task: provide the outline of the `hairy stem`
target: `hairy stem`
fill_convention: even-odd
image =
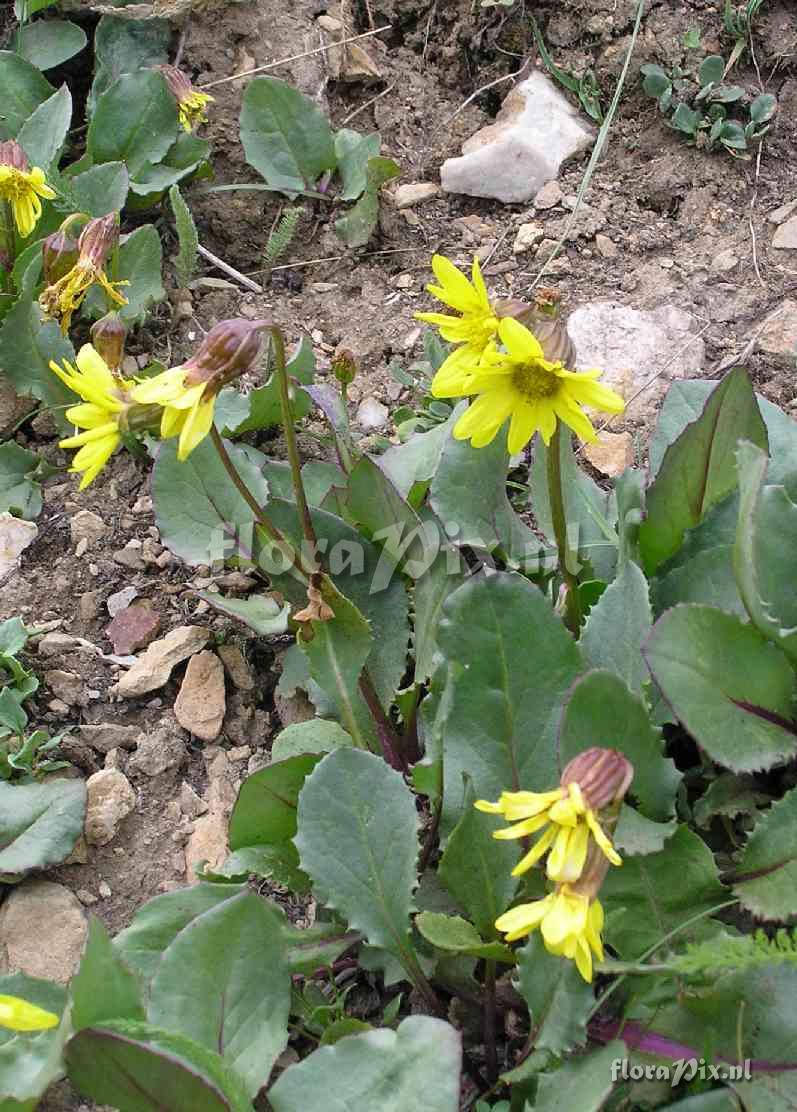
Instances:
[[[291,472],[293,489],[305,540],[308,547],[308,558],[315,563],[317,548],[317,539],[311,517],[301,474],[301,464],[296,437],[286,364],[284,339],[281,330],[277,327],[271,327],[271,334],[274,353],[275,371],[279,386],[282,421]]]
[[[581,610],[577,576],[569,569],[569,551],[567,539],[567,523],[564,500],[561,464],[561,423],[558,422],[547,451],[547,474],[549,497],[554,535],[559,557],[559,570],[566,587],[565,612],[565,623],[574,636],[578,636],[581,622]]]

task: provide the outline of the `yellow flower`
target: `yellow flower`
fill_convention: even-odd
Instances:
[[[42,214],[42,207],[40,198],[53,199],[57,194],[46,182],[44,171],[38,167],[30,167],[25,153],[16,141],[9,140],[0,144],[0,198],[10,204],[14,220],[20,236],[24,238],[30,235]]]
[[[84,402],[66,409],[66,419],[85,431],[60,441],[59,446],[63,448],[78,448],[69,470],[75,473],[84,472],[78,489],[83,490],[94,480],[121,442],[120,424],[129,405],[129,390],[134,386],[132,382],[116,379],[104,361],[91,344],[85,344],[76,357],[77,368],[65,359],[63,368],[52,360],[49,367],[68,387],[82,398]]]
[[[452,352],[437,371],[435,382],[446,383],[450,379],[459,383],[464,368],[478,362],[490,343],[497,336],[499,323],[483,280],[477,256],[472,262],[472,282],[446,257],[435,254],[432,259],[432,268],[440,285],[429,284],[426,288],[428,292],[461,315],[431,312],[415,314],[416,319],[436,325],[443,339],[463,345]]]
[[[560,419],[584,441],[592,441],[597,436],[590,420],[581,407],[586,405],[612,413],[623,413],[624,401],[618,394],[594,381],[600,376],[601,371],[570,372],[559,363],[546,360],[540,343],[527,328],[510,316],[498,321],[498,335],[506,350],[501,352],[492,343],[478,360],[462,358],[453,371],[441,374],[445,366],[438,372],[431,385],[434,397],[479,395],[457,422],[453,435],[458,439],[470,439],[473,447],[484,447],[492,441],[507,418],[511,418],[508,439],[509,454],[520,452],[538,429],[545,443],[549,443]]]
[[[549,827],[511,872],[518,877],[526,872],[548,852],[546,871],[549,878],[559,883],[574,882],[581,876],[587,856],[590,835],[611,864],[621,865],[622,861],[601,827],[594,809],[588,807],[578,783],[573,782],[552,791],[541,793],[524,791],[503,793],[497,803],[481,800],[475,802],[476,809],[488,813],[501,815],[514,825],[494,831],[493,837],[500,840],[523,838]]]
[[[208,121],[205,111],[206,104],[213,102],[214,98],[194,88],[187,76],[174,66],[164,65],[159,67],[169,88],[177,103],[179,122],[186,132],[191,132],[200,124]]]
[[[43,1030],[58,1026],[60,1021],[58,1016],[18,997],[0,994],[0,1026],[16,1031],[27,1032]]]
[[[207,389],[210,383],[203,381],[193,385],[186,381],[190,368],[182,366],[167,370],[156,376],[135,386],[132,393],[133,399],[142,404],[156,404],[163,407],[161,423],[161,436],[167,438],[179,435],[177,456],[180,461],[185,461],[190,454],[207,435],[212,427],[215,403],[215,393]]]
[[[498,930],[506,933],[505,941],[511,942],[527,935],[539,927],[547,951],[575,961],[578,969],[585,981],[591,982],[593,975],[593,952],[599,961],[604,959],[601,935],[604,919],[603,908],[598,900],[573,890],[565,883],[542,899],[513,908],[498,918],[495,925]]]
[[[78,259],[72,268],[58,280],[45,288],[39,298],[39,302],[46,315],[61,318],[61,328],[64,335],[68,333],[72,317],[83,301],[89,288],[96,283],[102,287],[111,303],[122,306],[128,304],[127,299],[114,287],[128,285],[128,281],[110,282],[104,269],[104,262],[118,241],[118,214],[112,213],[104,217],[90,220],[81,232],[78,242]]]

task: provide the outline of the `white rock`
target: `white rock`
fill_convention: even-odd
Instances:
[[[112,618],[118,613],[129,606],[138,596],[138,592],[135,587],[129,586],[109,596],[106,601],[106,605],[108,612]]]
[[[758,336],[758,346],[764,351],[770,354],[793,358],[797,344],[797,301],[790,299],[786,299],[765,320],[762,330]]]
[[[775,224],[781,224],[790,217],[797,207],[797,197],[769,213],[767,217],[768,221]]]
[[[360,404],[357,411],[356,420],[360,427],[364,429],[377,429],[385,426],[389,418],[389,411],[386,406],[373,397],[366,397]]]
[[[34,977],[52,980],[65,984],[77,970],[87,935],[87,924],[81,904],[72,892],[63,886],[46,880],[34,880],[11,888],[0,910],[0,973],[22,972]]]
[[[90,776],[86,783],[87,795],[87,802],[84,831],[88,845],[103,846],[112,840],[121,821],[135,809],[136,795],[131,785],[122,772],[114,769],[103,769]]]
[[[115,749],[133,749],[140,734],[139,727],[110,723],[80,725],[77,729],[80,739],[97,751],[106,754]]]
[[[0,579],[14,568],[21,554],[36,538],[38,534],[38,527],[32,522],[17,518],[5,511],[0,516]]]
[[[494,123],[482,129],[463,144],[463,157],[446,160],[441,169],[441,183],[446,192],[496,198],[504,202],[519,202],[531,199],[544,183],[557,176],[562,162],[590,145],[595,133],[548,78],[543,73],[533,73],[507,96]]]
[[[602,233],[595,234],[595,246],[599,254],[605,258],[615,258],[618,254],[618,248],[610,238]]]
[[[773,239],[773,247],[784,250],[793,250],[797,249],[797,216],[793,216],[789,219],[780,225],[775,232]]]
[[[543,185],[534,197],[533,202],[536,209],[543,210],[547,210],[557,206],[563,202],[563,193],[558,181],[552,180]]]
[[[529,250],[543,238],[545,233],[543,226],[534,222],[529,222],[520,225],[515,238],[512,249],[514,254],[518,254],[523,253]]]
[[[645,384],[651,383],[626,409],[626,417],[651,423],[671,380],[699,376],[704,358],[703,340],[688,341],[698,331],[694,321],[688,313],[672,306],[663,306],[651,311],[641,311],[610,302],[592,302],[581,307],[570,316],[567,323],[568,332],[577,349],[577,367],[582,370],[597,368],[603,371],[601,383],[610,387],[627,399]],[[621,423],[622,418],[616,417],[615,426]]]
[[[205,742],[214,741],[220,734],[226,709],[224,670],[221,660],[212,651],[204,650],[190,658],[174,707],[175,716],[182,727]]]
[[[213,811],[197,819],[185,849],[185,858],[188,884],[194,883],[198,879],[197,870],[203,861],[211,870],[219,867],[228,855],[227,835],[228,831],[228,820],[226,814]]]
[[[738,265],[739,259],[732,247],[720,252],[713,257],[710,264],[710,271],[714,274],[731,272]]]
[[[76,545],[85,541],[87,547],[91,547],[104,537],[108,532],[108,527],[101,517],[89,510],[81,510],[70,519],[70,533],[72,541]]]
[[[182,626],[172,631],[164,637],[150,644],[145,653],[141,655],[127,673],[122,676],[114,690],[123,697],[132,697],[142,695],[164,686],[168,680],[174,667],[203,648],[210,637],[210,631],[200,626]]]
[[[396,208],[400,210],[420,204],[437,196],[440,192],[440,188],[436,183],[428,182],[420,182],[418,183],[409,183],[397,186],[392,195],[392,199]]]

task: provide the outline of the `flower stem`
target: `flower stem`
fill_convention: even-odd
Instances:
[[[15,228],[11,203],[7,200],[2,200],[3,239],[4,254],[3,265],[7,272],[9,281],[16,261],[16,243]]]
[[[550,508],[555,540],[558,549],[560,573],[567,589],[565,601],[565,623],[574,636],[578,635],[581,622],[581,609],[577,576],[569,568],[569,551],[567,539],[567,523],[565,510],[561,463],[561,423],[557,422],[556,428],[547,450],[547,474]]]
[[[484,1013],[484,1036],[486,1059],[487,1080],[492,1085],[498,1080],[498,1068],[496,1042],[496,961],[488,959],[485,963],[485,979],[486,1005]]]
[[[294,419],[290,397],[289,383],[286,367],[284,338],[280,329],[275,326],[270,329],[274,353],[275,369],[279,385],[282,421],[292,478],[293,489],[305,540],[309,549],[308,557],[315,563],[317,548],[317,540],[305,493],[301,472],[301,464],[296,437]]]
[[[222,438],[215,425],[211,425],[210,437],[225,469],[236,488],[255,516],[255,520],[270,540],[274,543],[289,562],[289,566],[295,566],[308,579],[312,573],[304,567],[299,555],[279,529],[270,522],[260,505],[241,477],[228,453]]]

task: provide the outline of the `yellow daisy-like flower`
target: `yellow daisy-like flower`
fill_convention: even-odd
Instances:
[[[505,942],[511,942],[526,936],[539,927],[546,948],[549,952],[574,960],[581,975],[587,983],[593,979],[593,954],[601,961],[604,955],[601,934],[605,915],[599,901],[572,890],[566,883],[542,899],[512,908],[497,919],[495,925],[498,930],[506,934]]]
[[[177,456],[180,461],[185,461],[190,454],[209,433],[213,423],[215,400],[215,393],[208,389],[210,383],[203,381],[193,385],[185,382],[190,370],[181,366],[167,370],[156,376],[135,386],[132,392],[133,400],[142,404],[155,404],[163,407],[161,423],[161,437],[168,438],[179,435]]]
[[[179,122],[186,132],[191,132],[202,123],[207,122],[206,106],[215,99],[211,96],[201,92],[194,87],[186,75],[176,67],[168,65],[159,67],[169,88],[177,103]]]
[[[475,802],[476,808],[485,813],[500,814],[514,825],[494,831],[493,837],[500,840],[523,838],[549,827],[512,870],[512,875],[518,876],[528,871],[547,853],[546,872],[551,880],[561,883],[573,883],[582,875],[591,836],[606,858],[614,865],[621,865],[622,861],[603,830],[594,810],[588,807],[578,783],[570,782],[567,786],[543,793],[525,791],[503,792],[497,804],[482,799]]]
[[[506,350],[501,352],[492,343],[479,359],[459,361],[453,372],[437,373],[431,385],[434,397],[478,396],[455,425],[454,436],[458,439],[470,439],[473,447],[484,447],[492,441],[507,418],[511,418],[507,447],[511,455],[521,451],[535,433],[539,430],[545,443],[549,443],[560,419],[584,441],[594,441],[596,433],[589,418],[581,407],[585,405],[611,413],[622,413],[626,404],[617,393],[595,381],[602,373],[597,370],[574,372],[566,370],[561,363],[546,360],[540,343],[528,329],[513,318],[507,317],[498,321],[498,335]]]
[[[49,1029],[58,1026],[60,1021],[58,1016],[29,1002],[14,996],[0,994],[0,1026],[16,1031],[27,1032]]]
[[[68,333],[72,317],[83,301],[90,287],[96,283],[102,287],[110,303],[122,306],[128,304],[127,300],[115,287],[129,285],[128,281],[110,281],[104,269],[104,262],[118,241],[118,214],[112,213],[104,217],[90,220],[83,229],[78,241],[79,254],[76,263],[63,276],[43,290],[39,298],[39,303],[47,316],[61,318],[61,328],[64,335]]]
[[[130,402],[129,392],[134,384],[128,381],[116,379],[104,361],[91,344],[85,344],[76,356],[77,368],[65,359],[63,367],[51,360],[50,368],[68,387],[82,398],[83,402],[66,410],[66,419],[85,431],[60,441],[59,446],[67,449],[78,448],[69,470],[74,473],[84,473],[78,489],[83,490],[95,479],[121,442],[120,421]]]
[[[490,300],[481,272],[478,258],[474,256],[471,282],[447,257],[437,254],[432,257],[432,268],[440,285],[428,284],[427,292],[461,315],[432,312],[414,313],[417,319],[437,326],[443,339],[463,345],[452,352],[437,371],[435,382],[446,383],[450,378],[457,384],[466,367],[478,362],[490,343],[497,336],[499,321]]]
[[[16,141],[9,140],[0,144],[0,198],[10,204],[15,224],[21,237],[25,238],[31,234],[42,214],[41,198],[53,199],[57,194],[46,182],[44,171],[38,167],[30,167],[25,153]]]

